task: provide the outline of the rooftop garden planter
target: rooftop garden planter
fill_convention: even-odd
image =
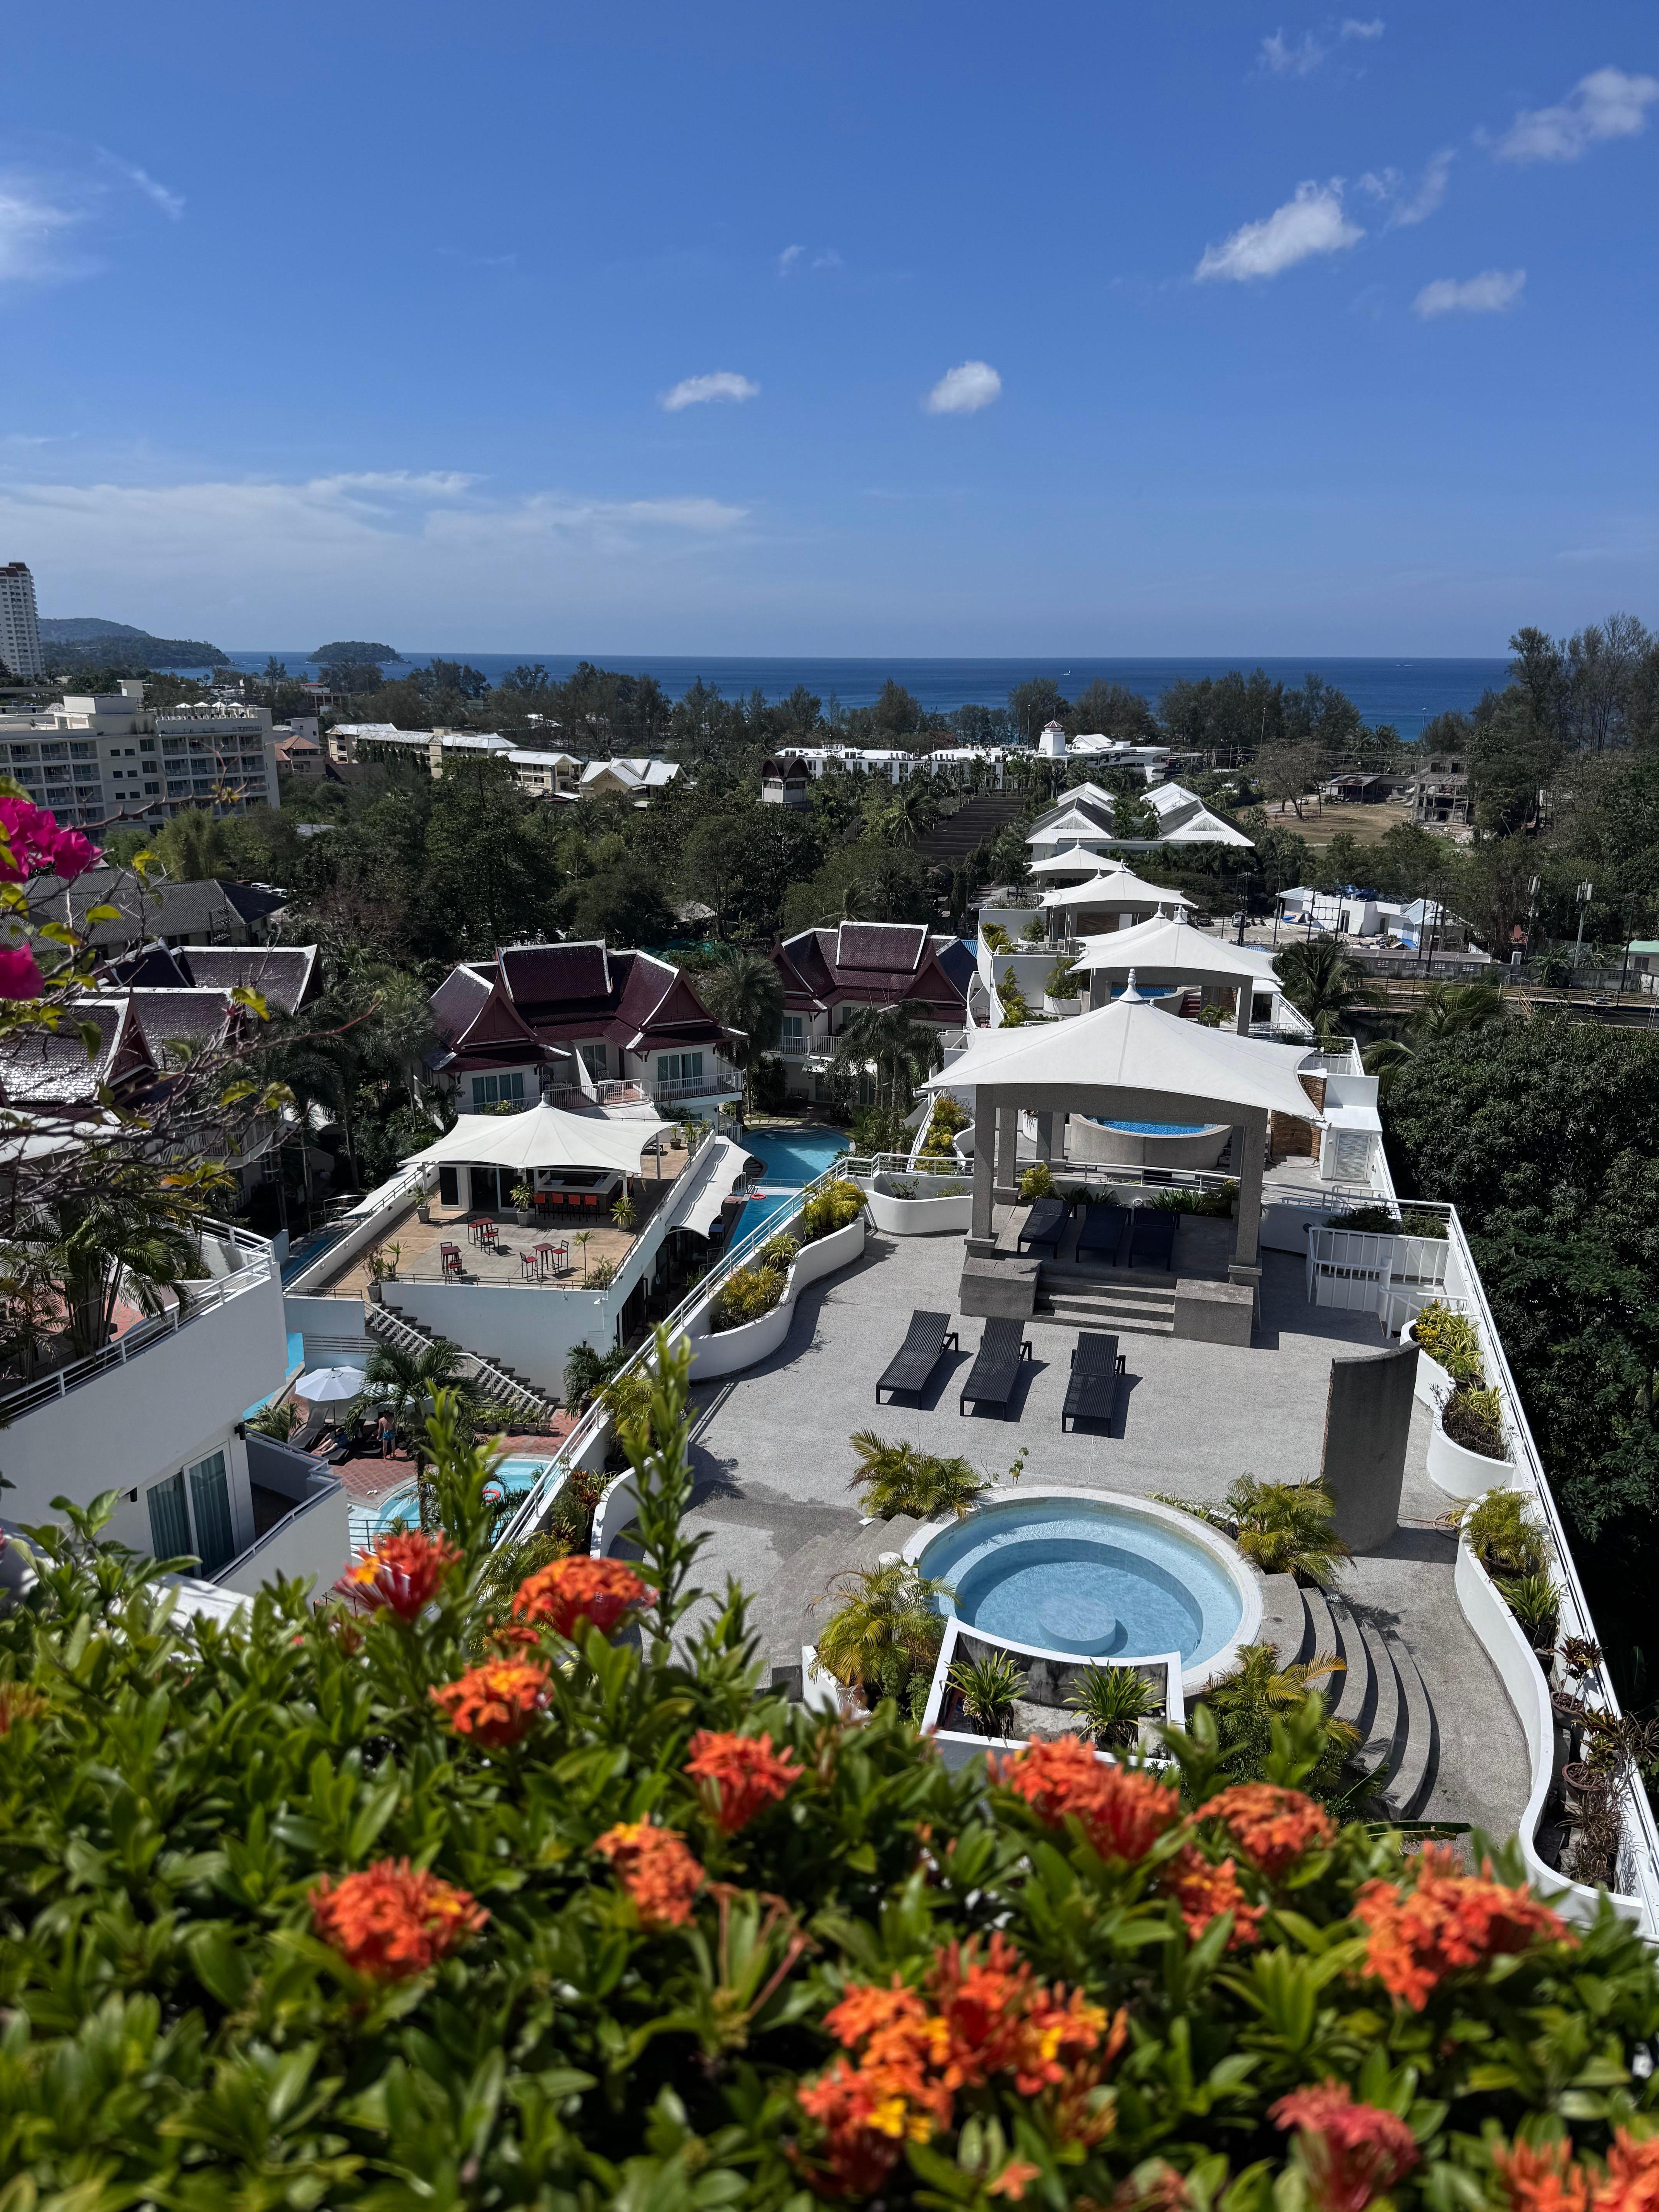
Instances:
[[[1471,1501],[1510,1481],[1514,1466],[1506,1449],[1501,1452],[1473,1449],[1458,1436],[1492,1433],[1486,1425],[1463,1424],[1459,1420],[1466,1407],[1456,1405],[1459,1399],[1486,1398],[1487,1393],[1453,1391],[1434,1400],[1426,1464],[1430,1479],[1444,1495],[1458,1501]],[[1454,1407],[1453,1425],[1458,1434],[1448,1433],[1444,1413]],[[1503,1434],[1500,1418],[1498,1434]]]
[[[908,1178],[879,1176],[873,1179],[868,1195],[869,1213],[877,1229],[884,1234],[901,1237],[966,1232],[971,1222],[971,1184],[966,1178],[927,1174]]]

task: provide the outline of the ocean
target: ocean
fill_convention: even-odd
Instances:
[[[586,657],[621,673],[653,674],[670,697],[678,698],[700,678],[728,698],[746,696],[757,687],[770,700],[781,699],[800,684],[823,701],[849,708],[872,704],[889,677],[912,692],[929,712],[945,712],[964,704],[1005,705],[1011,688],[1032,678],[1051,678],[1069,697],[1097,678],[1140,693],[1156,706],[1170,683],[1261,665],[1271,678],[1295,685],[1313,671],[1350,696],[1367,724],[1392,723],[1409,741],[1436,715],[1449,709],[1471,710],[1487,687],[1503,687],[1508,666],[1504,659],[1324,657],[1094,658],[1009,659],[763,658],[726,656],[625,656],[597,653]],[[540,661],[555,678],[567,678],[582,657],[527,648],[511,654],[457,651],[415,654],[403,666],[422,665],[436,657],[468,661],[494,683],[518,664]],[[236,666],[256,673],[274,656],[295,676],[315,677],[318,668],[303,652],[264,648],[232,653]]]

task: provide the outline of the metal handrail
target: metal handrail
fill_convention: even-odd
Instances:
[[[672,1341],[696,1307],[754,1252],[779,1235],[799,1215],[810,1196],[826,1183],[846,1179],[847,1161],[842,1157],[791,1195],[788,1204],[765,1219],[723,1255],[720,1261],[695,1284],[660,1325]],[[521,1540],[534,1529],[550,1492],[557,1492],[610,1414],[596,1402],[588,1408],[563,1442],[557,1457],[527,1493],[510,1521],[504,1524],[495,1540],[501,1547]],[[655,1329],[611,1379],[617,1382],[637,1368],[653,1353]]]
[[[320,1486],[316,1491],[297,1504],[236,1557],[214,1571],[214,1579],[222,1583],[225,1577],[241,1570],[261,1551],[285,1532],[303,1515],[328,1502],[343,1490],[343,1484],[337,1476],[331,1482]]]
[[[224,1277],[206,1279],[199,1291],[191,1284],[182,1286],[178,1302],[161,1314],[136,1324],[107,1346],[0,1395],[0,1421],[9,1424],[128,1363],[130,1359],[273,1275],[275,1265],[270,1244],[229,1224],[215,1222],[204,1224],[207,1231],[259,1255],[246,1266]]]

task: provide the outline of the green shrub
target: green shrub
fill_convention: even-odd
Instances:
[[[757,1058],[751,1075],[751,1086],[755,1105],[762,1113],[775,1114],[781,1112],[787,1103],[787,1069],[782,1057],[771,1054],[762,1054]]]
[[[989,1486],[964,1458],[933,1455],[906,1442],[888,1442],[868,1430],[853,1433],[850,1441],[860,1464],[849,1486],[862,1491],[861,1507],[869,1517],[887,1520],[901,1515],[927,1520],[949,1511],[961,1517],[978,1501]]]
[[[1018,1187],[1020,1201],[1027,1204],[1054,1195],[1055,1188],[1053,1175],[1048,1164],[1039,1161],[1022,1173]]]
[[[1419,1348],[1451,1376],[1455,1382],[1484,1388],[1485,1374],[1478,1335],[1469,1317],[1454,1312],[1437,1300],[1424,1307],[1413,1323],[1413,1337]]]
[[[1237,1193],[1238,1182],[1231,1180],[1213,1190],[1202,1190],[1182,1188],[1167,1189],[1146,1202],[1155,1208],[1201,1218],[1229,1218]]]
[[[785,1286],[786,1274],[768,1266],[749,1265],[736,1268],[725,1279],[710,1310],[711,1328],[716,1333],[729,1330],[758,1320],[779,1304]]]
[[[635,1639],[545,1643],[545,1703],[505,1747],[458,1733],[434,1698],[467,1668],[518,1564],[473,1553],[472,1476],[447,1445],[434,1458],[464,1555],[411,1616],[313,1612],[298,1583],[264,1592],[227,1625],[170,1611],[155,1564],[100,1542],[94,1514],[35,1540],[39,1581],[0,1621],[1,2188],[15,2207],[282,2212],[603,2212],[603,2207],[775,2212],[832,2201],[989,2212],[1148,2203],[1264,2212],[1326,2203],[1307,2171],[1318,2145],[1274,2122],[1279,2099],[1328,2081],[1358,2100],[1359,2155],[1393,2112],[1407,2120],[1413,2164],[1392,2186],[1369,2164],[1342,2201],[1425,2212],[1512,2203],[1495,2159],[1518,2131],[1605,2157],[1620,2127],[1646,2132],[1659,1972],[1637,1929],[1609,1911],[1566,1940],[1522,1887],[1518,1851],[1471,1839],[1494,1881],[1517,1887],[1497,1917],[1395,1833],[1356,1823],[1303,1838],[1270,1879],[1210,1805],[1231,1773],[1212,1711],[1170,1736],[1179,1774],[1118,1777],[1140,1832],[1119,1853],[1086,1797],[1026,1796],[1039,1764],[950,1771],[890,1703],[852,1728],[769,1693],[737,1594],[691,1603],[685,1363],[670,1361],[638,1486],[647,1608]],[[867,2164],[849,2186],[829,2169],[829,2140],[800,2096],[842,2052],[830,2016],[852,1989],[902,1987],[931,2004],[994,1930],[1015,1969],[1100,2008],[1063,2082],[1023,2087],[1000,2065],[944,2084],[927,2123],[847,2141]],[[404,1869],[450,1887],[443,1940],[377,1975],[338,1923],[339,1887],[356,1875],[407,1887]],[[844,1648],[924,1686],[939,1618],[904,1570],[875,1569],[900,1584],[883,1631],[868,1601]],[[700,1731],[702,1765],[738,1731],[785,1755],[774,1790],[741,1820],[689,1768]],[[1261,1768],[1279,1785],[1312,1779],[1323,1753],[1316,1705],[1272,1704]],[[1404,1948],[1400,1910],[1431,1880],[1468,1963]],[[629,1862],[651,1822],[687,1876],[679,1892],[645,1887]],[[1575,2167],[1559,2201],[1589,2201]]]
[[[1003,978],[996,986],[996,994],[1003,1012],[1003,1026],[1024,1025],[1030,1019],[1029,1004],[1011,965]]]
[[[1505,1459],[1507,1453],[1499,1392],[1495,1387],[1485,1390],[1462,1383],[1451,1392],[1440,1409],[1442,1425],[1448,1438],[1465,1449],[1495,1460]]]
[[[949,1671],[946,1680],[960,1698],[965,1716],[978,1732],[991,1737],[1006,1737],[1015,1705],[1025,1685],[1024,1671],[1009,1654],[997,1651],[977,1659],[959,1660]]]
[[[940,1094],[935,1101],[921,1149],[922,1155],[952,1158],[956,1157],[953,1139],[957,1133],[971,1125],[971,1115],[949,1094]]]
[[[786,1273],[796,1257],[799,1249],[799,1242],[786,1232],[772,1237],[760,1250],[757,1264],[763,1267],[778,1270]]]
[[[836,1179],[823,1185],[807,1200],[796,1220],[802,1243],[812,1242],[850,1224],[864,1209],[865,1195],[859,1185],[847,1179]]]
[[[1074,956],[1061,956],[1056,959],[1045,977],[1044,992],[1049,998],[1062,1000],[1079,995],[1081,987],[1081,980],[1077,973]]]
[[[1499,1488],[1490,1491],[1466,1516],[1464,1522],[1474,1551],[1489,1574],[1499,1583],[1545,1573],[1548,1565],[1547,1540],[1528,1499],[1521,1492]]]
[[[1066,1702],[1079,1714],[1097,1744],[1107,1749],[1131,1749],[1139,1741],[1140,1723],[1159,1709],[1160,1698],[1149,1678],[1135,1666],[1090,1666],[1077,1676]]]
[[[301,1424],[299,1407],[290,1400],[277,1400],[264,1407],[249,1419],[247,1425],[251,1431],[284,1443]]]
[[[1498,1587],[1510,1610],[1535,1649],[1553,1649],[1559,1617],[1560,1591],[1547,1573],[1533,1573],[1504,1581]]]
[[[1359,1233],[1376,1233],[1413,1237],[1446,1242],[1449,1232],[1445,1218],[1430,1212],[1407,1211],[1397,1215],[1386,1206],[1366,1206],[1328,1217],[1325,1226]]]
[[[981,942],[994,955],[1006,953],[1012,950],[1012,942],[1005,928],[1000,923],[981,921],[979,935]]]

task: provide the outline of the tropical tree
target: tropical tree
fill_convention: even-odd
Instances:
[[[849,1486],[863,1490],[862,1508],[872,1518],[889,1519],[902,1514],[927,1520],[950,1511],[959,1517],[971,1510],[988,1485],[965,1459],[929,1454],[906,1442],[890,1442],[865,1429],[852,1435],[850,1442],[860,1464]]]
[[[462,1415],[468,1422],[478,1402],[475,1386],[462,1370],[463,1352],[453,1342],[439,1338],[422,1344],[418,1352],[391,1342],[376,1343],[365,1369],[365,1382],[375,1399],[376,1409],[390,1412],[399,1430],[415,1440],[413,1448],[418,1459],[422,1454],[422,1437],[441,1389],[453,1392]]]
[[[1351,1006],[1382,1004],[1384,995],[1368,978],[1364,971],[1333,938],[1323,937],[1286,945],[1275,957],[1273,966],[1288,998],[1323,1036],[1333,1032],[1343,1011]]]
[[[859,1007],[848,1016],[837,1042],[836,1058],[838,1073],[851,1076],[866,1068],[874,1069],[878,1106],[884,1102],[898,1112],[907,1112],[913,1103],[915,1086],[943,1065],[943,1051],[936,1029],[915,1018],[903,1006]]]
[[[1244,1647],[1237,1670],[1202,1694],[1201,1705],[1213,1716],[1223,1755],[1222,1767],[1245,1780],[1257,1779],[1272,1749],[1275,1724],[1282,1729],[1292,1715],[1304,1711],[1310,1691],[1334,1674],[1345,1671],[1346,1662],[1328,1653],[1280,1668],[1273,1645],[1263,1643]],[[1320,1753],[1317,1764],[1300,1785],[1310,1795],[1351,1809],[1387,1777],[1381,1769],[1356,1785],[1346,1784],[1343,1771],[1363,1741],[1358,1729],[1325,1712],[1319,1722]]]
[[[943,1620],[936,1601],[950,1591],[945,1583],[924,1577],[909,1563],[896,1561],[841,1576],[830,1589],[843,1601],[818,1635],[817,1663],[845,1686],[860,1689],[872,1709],[885,1695],[905,1700],[919,1710],[925,1699],[928,1677],[943,1636]]]
[[[1140,1722],[1156,1709],[1158,1698],[1151,1681],[1138,1668],[1128,1666],[1100,1667],[1092,1664],[1077,1677],[1066,1702],[1082,1716],[1089,1732],[1103,1748],[1130,1749],[1138,1742]]]
[[[125,1296],[145,1315],[157,1315],[169,1298],[187,1302],[189,1283],[206,1274],[198,1239],[204,1212],[200,1194],[171,1188],[161,1177],[134,1174],[103,1191],[68,1197],[28,1218],[0,1255],[1,1289],[12,1308],[15,1324],[21,1314],[27,1321],[30,1364],[43,1348],[50,1318],[55,1318],[76,1358],[101,1349],[114,1334],[116,1306]]]
[[[784,1004],[783,982],[774,963],[763,955],[725,945],[716,947],[712,964],[698,975],[696,988],[705,1006],[716,1021],[743,1034],[727,1050],[743,1073],[745,1109],[750,1103],[755,1063],[763,1054],[775,1050],[781,1039]]]
[[[1379,1092],[1387,1093],[1401,1067],[1425,1047],[1449,1042],[1504,1019],[1501,988],[1473,982],[1462,985],[1432,984],[1425,991],[1402,1037],[1380,1040],[1361,1054],[1366,1073],[1379,1077]]]

